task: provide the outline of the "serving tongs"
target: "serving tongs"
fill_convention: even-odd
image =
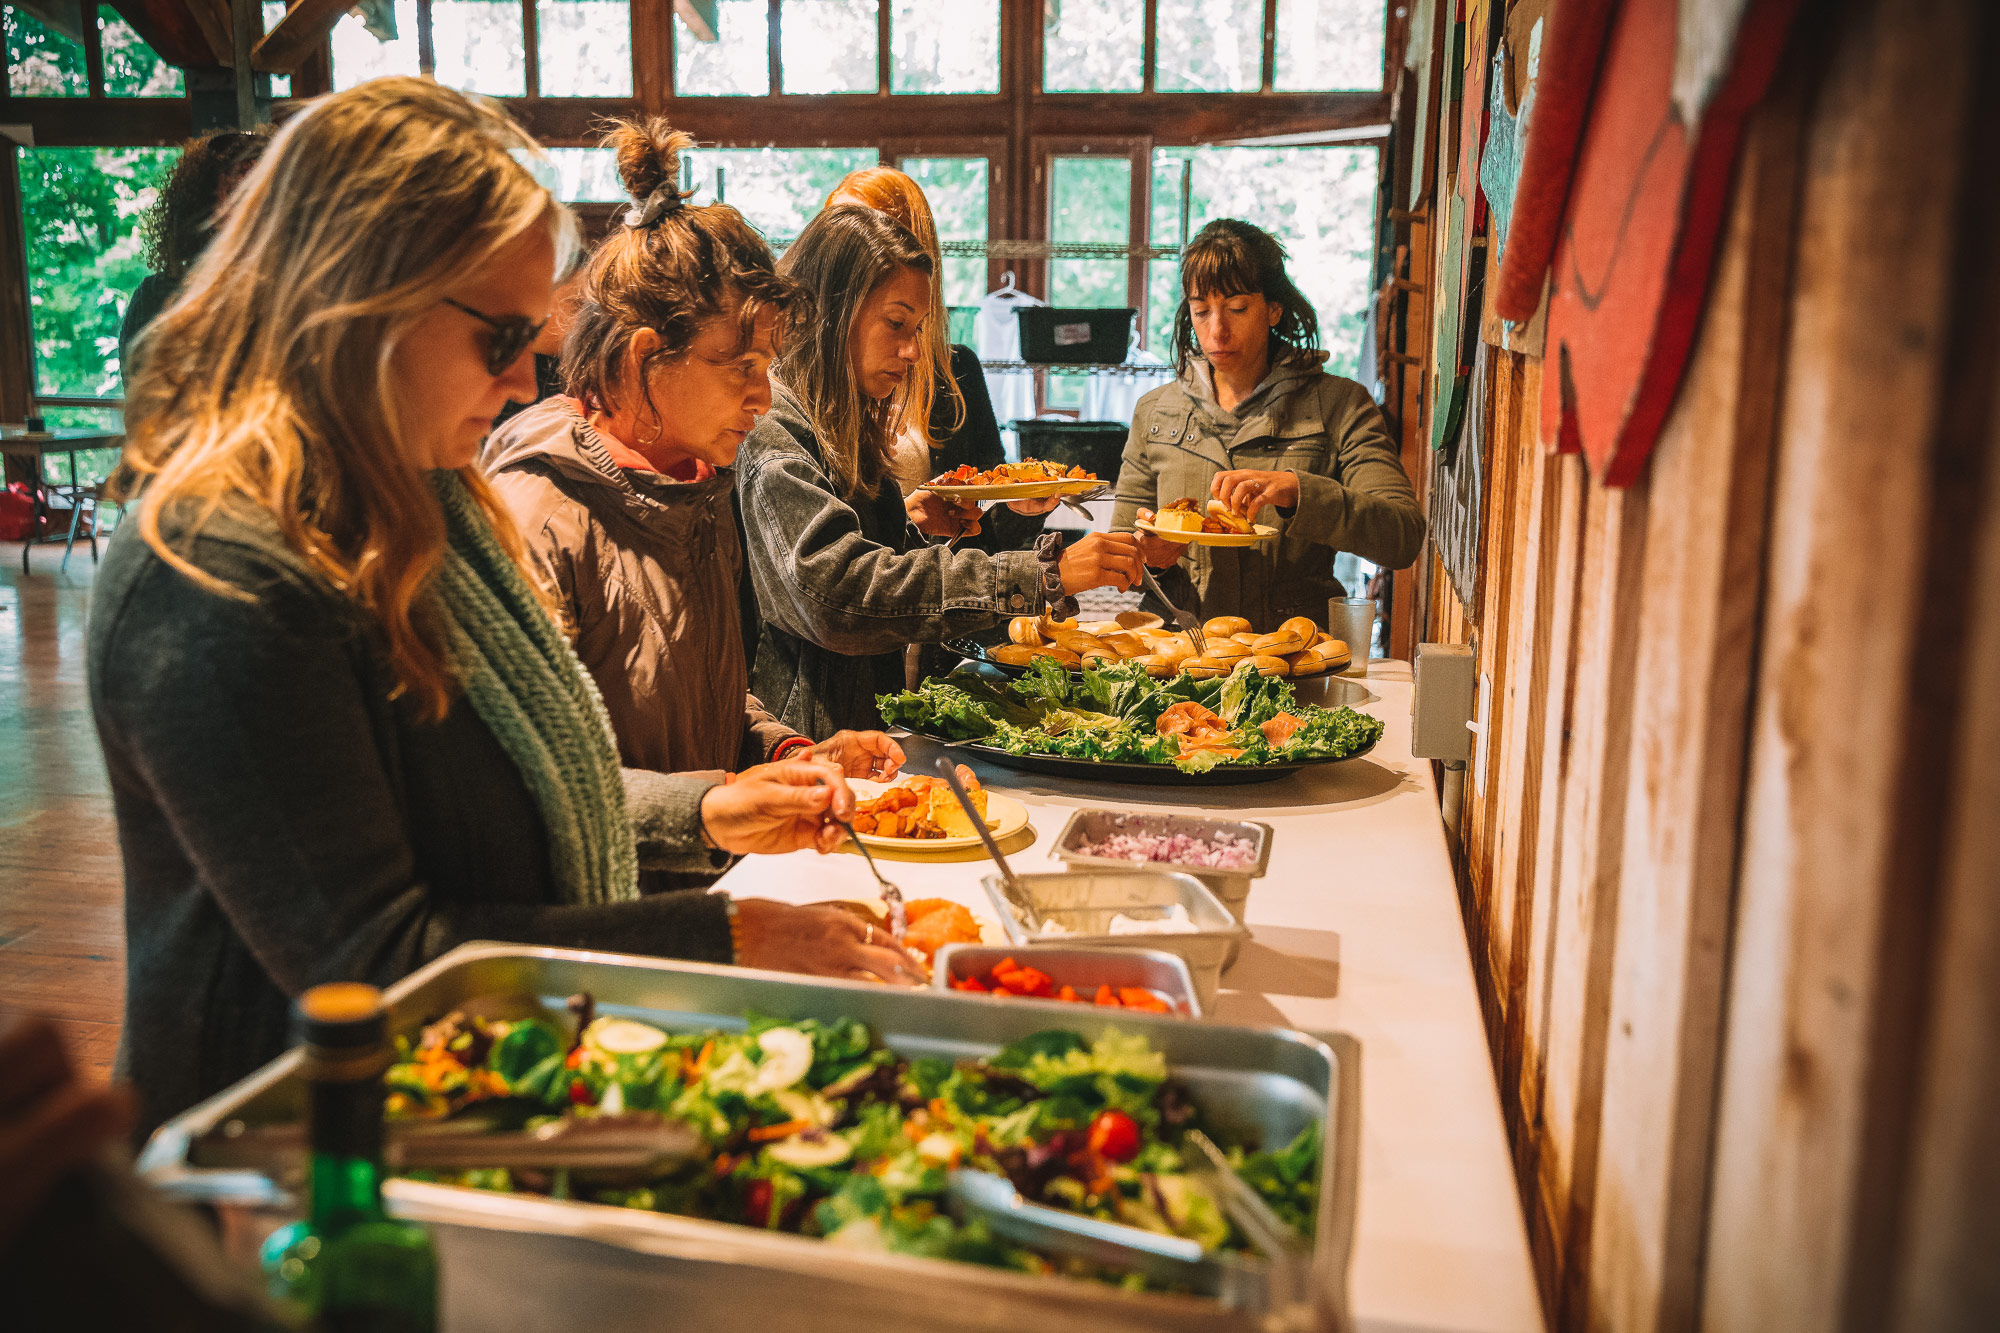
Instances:
[[[509,1110],[497,1108],[486,1114],[471,1114],[444,1120],[390,1120],[384,1122],[384,1162],[390,1169],[451,1171],[494,1168],[658,1174],[703,1154],[704,1148],[699,1135],[685,1123],[647,1112],[554,1121],[532,1129],[506,1130],[494,1128],[511,1117]],[[304,1165],[308,1142],[306,1126],[298,1122],[252,1126],[234,1118],[196,1138],[190,1147],[189,1165],[208,1169],[253,1171],[278,1178],[297,1173]]]
[[[1017,901],[1026,901],[1026,894],[1017,876],[1010,866],[982,816],[973,803],[956,770],[957,766],[949,756],[941,756],[935,762],[935,769],[947,784],[963,809],[989,855],[995,862],[1005,883]]]
[[[1200,622],[1190,613],[1168,598],[1142,558],[1139,567],[1142,582],[1147,592],[1168,609],[1176,626],[1189,635],[1198,655],[1206,656],[1206,643]],[[1063,497],[1063,503],[1088,519],[1094,519],[1083,506],[1067,497]]]

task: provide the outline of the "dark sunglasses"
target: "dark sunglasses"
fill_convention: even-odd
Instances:
[[[546,325],[546,320],[537,322],[518,315],[500,317],[492,316],[450,298],[442,298],[444,303],[481,321],[492,330],[492,338],[487,351],[486,366],[489,373],[496,377],[506,372],[532,344]]]

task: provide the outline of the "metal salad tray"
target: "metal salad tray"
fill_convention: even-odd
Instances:
[[[1204,1012],[1185,960],[1175,954],[1160,949],[1083,947],[1044,943],[1034,946],[1033,966],[1050,977],[1057,987],[1067,984],[1082,990],[1104,985],[1147,989],[1174,1006],[1183,1016],[1200,1019]],[[984,978],[996,964],[1022,953],[1019,947],[978,944],[949,944],[939,950],[933,963],[933,988],[950,991],[952,981],[973,977]],[[1075,1002],[1061,1001],[1066,1009]]]
[[[1191,876],[1166,867],[1121,863],[1114,870],[1017,874],[1018,893],[999,875],[988,875],[981,881],[1011,942],[1020,947],[1076,946],[1163,950],[1177,955],[1186,963],[1203,1010],[1212,1009],[1231,950],[1250,934],[1205,886]],[[1195,929],[1175,932],[1112,933],[1113,919],[1120,915],[1138,919],[1163,917],[1178,905]]]
[[[1140,865],[1171,868],[1200,879],[1241,925],[1245,923],[1247,899],[1253,879],[1263,877],[1268,870],[1273,832],[1269,825],[1259,822],[1161,812],[1078,809],[1073,811],[1050,853],[1072,870],[1118,870]],[[1116,834],[1143,834],[1166,837],[1180,834],[1212,842],[1219,835],[1249,841],[1255,850],[1252,864],[1241,869],[1190,865],[1176,862],[1137,862],[1126,859],[1083,855],[1077,849],[1088,843],[1099,843]],[[1224,965],[1235,961],[1237,946],[1232,945]]]
[[[750,1331],[802,1327],[874,1333],[932,1330],[947,1320],[939,1295],[950,1292],[948,1321],[956,1332],[1203,1330],[1260,1330],[1260,1315],[1200,1297],[1130,1292],[1102,1283],[849,1248],[739,1225],[536,1196],[500,1194],[398,1179],[384,1189],[391,1212],[429,1226],[440,1254],[442,1327],[449,1333],[507,1327],[590,1327],[594,1333],[651,1333],[663,1325]],[[488,997],[532,997],[559,1023],[567,996],[588,990],[601,1014],[636,1017],[671,1030],[742,1029],[748,1010],[794,1018],[859,1018],[904,1056],[975,1057],[1058,1022],[1049,1006],[995,1004],[972,996],[605,953],[499,944],[467,944],[387,990],[394,1031],[406,1034],[451,1010]],[[1219,1130],[1275,1148],[1315,1121],[1322,1125],[1321,1192],[1311,1279],[1321,1308],[1344,1310],[1352,1184],[1336,1177],[1336,1145],[1353,1142],[1356,1107],[1340,1096],[1337,1057],[1325,1043],[1299,1032],[1189,1022],[1177,1017],[1065,1004],[1059,1023],[1091,1039],[1109,1029],[1145,1034]],[[169,1196],[214,1207],[230,1253],[248,1263],[269,1231],[299,1215],[297,1201],[264,1174],[204,1167],[190,1157],[196,1138],[234,1119],[253,1126],[301,1120],[304,1104],[296,1050],[160,1127],[141,1154],[139,1171]]]

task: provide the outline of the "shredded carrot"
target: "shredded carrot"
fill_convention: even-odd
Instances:
[[[714,1047],[714,1043],[711,1039],[705,1042],[692,1064],[690,1076],[698,1079],[705,1070]]]
[[[753,1128],[748,1131],[747,1138],[752,1142],[764,1142],[784,1138],[814,1127],[813,1121],[795,1119],[781,1123]]]

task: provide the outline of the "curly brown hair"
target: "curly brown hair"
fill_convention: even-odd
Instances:
[[[739,351],[750,346],[760,314],[776,313],[780,346],[787,329],[809,317],[811,302],[799,284],[779,274],[769,246],[736,209],[722,203],[691,207],[678,187],[680,154],[695,144],[692,136],[675,130],[661,117],[613,122],[602,142],[616,151],[621,180],[635,204],[591,257],[582,284],[582,300],[564,343],[561,372],[567,391],[589,410],[615,411],[614,388],[633,338],[641,329],[652,329],[661,339],[640,365],[640,383],[649,411],[660,412],[649,387],[653,368],[685,352],[704,325],[717,318],[732,319],[740,334]]]
[[[177,283],[202,252],[214,234],[218,210],[264,152],[272,137],[268,128],[249,131],[215,129],[183,143],[181,155],[141,225],[148,264],[153,271]]]

